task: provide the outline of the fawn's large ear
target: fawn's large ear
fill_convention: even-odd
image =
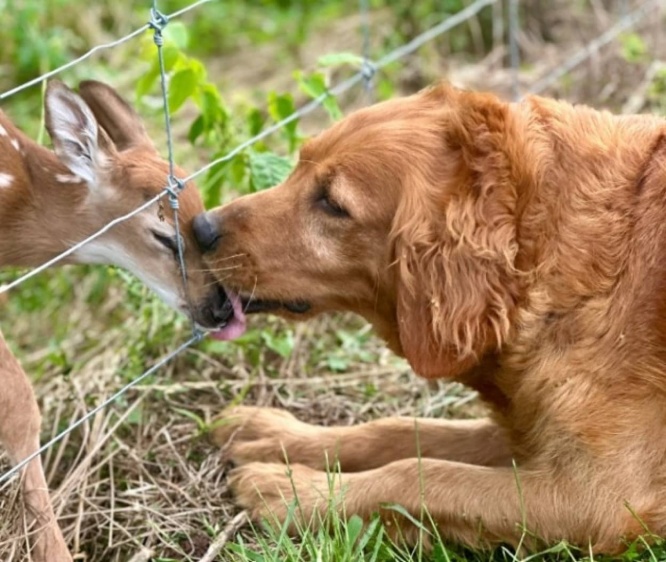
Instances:
[[[133,147],[142,146],[155,150],[154,145],[147,132],[139,116],[129,103],[124,100],[113,88],[99,81],[88,80],[79,83],[79,92],[81,96],[92,111],[99,124],[107,133],[120,151]]]
[[[106,161],[106,157],[110,156],[116,151],[107,135],[100,128],[92,112],[83,99],[61,82],[54,80],[47,85],[45,101],[45,109],[46,127],[53,141],[55,153],[64,165],[68,167],[71,172],[85,180],[91,188],[97,185],[98,173]]]
[[[516,195],[504,155],[501,104],[495,100],[497,108],[487,111],[483,109],[488,100],[479,98],[480,108],[471,103],[454,105],[442,131],[445,154],[432,155],[430,169],[414,175],[405,186],[394,224],[393,231],[398,272],[398,298],[397,309],[400,342],[404,354],[417,374],[428,378],[454,377],[477,364],[489,352],[499,349],[510,331],[510,321],[519,290],[519,277],[513,265],[517,251],[515,214]]]

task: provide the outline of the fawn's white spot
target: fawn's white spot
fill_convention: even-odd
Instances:
[[[0,172],[0,188],[6,188],[10,187],[14,179],[12,175],[5,173]]]
[[[11,139],[10,141],[11,145],[15,148],[15,150],[19,151],[20,149],[19,143],[17,139]]]
[[[79,183],[83,181],[84,180],[80,177],[76,175],[62,174],[55,174],[55,178],[58,182],[63,183]]]
[[[7,132],[5,128],[1,125],[0,126],[0,136],[7,136]]]

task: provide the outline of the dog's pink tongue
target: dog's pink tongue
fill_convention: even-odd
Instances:
[[[219,330],[215,331],[210,334],[214,339],[226,341],[235,339],[241,336],[246,331],[246,317],[243,311],[241,300],[237,294],[227,291],[227,295],[232,305],[234,313],[228,324]]]

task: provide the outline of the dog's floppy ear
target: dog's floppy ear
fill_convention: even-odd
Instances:
[[[427,378],[454,377],[477,364],[486,353],[499,349],[509,332],[512,313],[519,291],[519,276],[513,265],[517,251],[515,212],[516,194],[505,153],[502,111],[503,105],[498,101],[481,97],[474,99],[475,94],[463,94],[466,103],[456,100],[442,126],[444,153],[433,155],[426,168],[409,175],[393,226],[398,285],[397,317],[402,351],[416,373]]]

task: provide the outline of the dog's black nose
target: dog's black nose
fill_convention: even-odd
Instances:
[[[204,212],[196,216],[193,221],[193,229],[194,235],[200,250],[204,253],[214,251],[220,238],[220,234],[214,223],[210,219],[207,213]]]

